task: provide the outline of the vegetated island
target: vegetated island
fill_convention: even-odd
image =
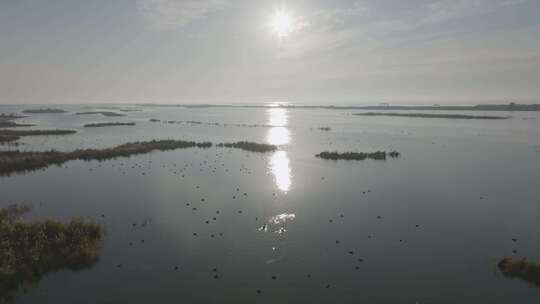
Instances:
[[[106,123],[98,123],[86,124],[82,127],[89,128],[97,128],[101,127],[118,126],[133,126],[137,125],[133,122],[124,123],[118,122],[108,122]]]
[[[20,115],[12,113],[10,114],[0,113],[0,120],[13,120],[28,117],[26,116]]]
[[[387,152],[385,151],[379,151],[367,153],[363,152],[345,152],[341,153],[337,152],[330,152],[327,151],[314,155],[318,158],[330,160],[364,160],[368,159],[377,160],[386,160],[387,157],[394,158],[398,158],[400,155],[400,153],[396,151]]]
[[[116,158],[149,153],[155,151],[164,151],[191,148],[199,148],[204,149],[213,147],[213,143],[209,142],[200,142],[177,140],[152,140],[154,141],[126,143],[115,147],[103,149],[80,149],[69,152],[62,152],[53,150],[40,152],[24,151],[13,150],[9,151],[0,151],[0,175],[8,175],[20,172],[27,172],[46,168],[52,165],[59,165],[72,160],[83,160],[88,161],[95,160],[102,161]],[[223,143],[218,145],[219,147],[234,148],[240,149],[252,152],[267,152],[277,150],[277,146],[250,142],[238,142],[236,143]]]
[[[101,109],[116,111],[125,112],[137,112],[142,111],[141,109],[134,106],[125,106],[127,107],[121,106],[100,106],[99,108],[94,106],[84,106],[86,107],[82,107],[82,109],[86,109],[90,110]]]
[[[20,139],[20,137],[27,136],[43,136],[64,135],[74,134],[78,131],[72,130],[64,130],[60,129],[48,130],[12,130],[0,129],[0,143],[6,143],[16,141]]]
[[[279,148],[275,145],[265,144],[253,143],[255,142],[239,141],[241,142],[229,143],[221,143],[216,146],[220,147],[231,148],[235,148],[247,151],[260,153],[271,152],[275,151]]]
[[[352,115],[359,116],[377,116],[396,117],[419,118],[431,118],[454,119],[476,119],[493,120],[508,119],[511,117],[499,116],[481,116],[475,115],[453,114],[438,114],[416,113],[396,113],[374,112],[368,112],[364,113],[356,113]]]
[[[112,148],[100,149],[79,149],[71,152],[49,151],[42,152],[12,151],[0,151],[0,175],[9,175],[18,172],[26,172],[45,168],[51,165],[60,165],[71,160],[97,160],[101,161],[121,157],[128,157],[132,155],[143,154],[155,151],[163,151],[190,148],[208,148],[212,147],[212,143],[208,142],[203,142],[199,143],[191,141],[173,140],[153,140],[155,141],[126,143]]]
[[[27,109],[22,111],[23,113],[32,114],[58,114],[67,113],[67,111],[61,109],[47,108],[43,108],[39,109]]]
[[[54,220],[38,221],[27,221],[21,217],[32,209],[26,205],[13,205],[0,210],[0,302],[5,303],[13,301],[18,291],[30,285],[35,285],[48,273],[57,271],[65,268],[73,270],[79,270],[92,266],[97,262],[104,233],[103,228],[93,222],[80,219],[75,219],[68,222],[63,222]]]
[[[126,116],[125,114],[115,113],[117,112],[103,111],[90,111],[86,112],[78,112],[74,114],[77,115],[102,115],[108,117],[119,117]]]
[[[35,126],[32,124],[19,124],[13,121],[14,120],[26,117],[27,116],[23,116],[12,114],[6,114],[2,113],[1,115],[0,113],[0,128],[5,128],[22,127],[26,127]]]
[[[11,121],[1,120],[0,118],[0,128],[7,128],[24,127],[29,127],[36,126],[33,124],[21,124]]]
[[[507,257],[502,259],[498,264],[498,268],[505,277],[510,278],[517,278],[532,284],[537,287],[540,287],[540,264],[533,262],[529,261],[525,258],[521,259],[515,259]]]
[[[11,135],[0,135],[0,145],[7,144],[13,142],[14,142],[20,139],[20,137],[19,136]]]
[[[160,122],[166,124],[179,124],[202,125],[216,126],[229,127],[235,127],[258,128],[270,128],[275,127],[274,125],[262,124],[251,124],[229,123],[212,122],[194,121],[179,121],[167,120],[163,120],[152,118],[148,120],[151,122]]]

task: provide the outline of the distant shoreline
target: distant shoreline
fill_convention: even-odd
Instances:
[[[384,112],[367,112],[363,113],[356,113],[352,115],[358,116],[379,117],[381,116],[386,117],[395,117],[418,118],[428,118],[451,119],[467,119],[471,120],[471,119],[494,120],[509,119],[511,117],[505,116],[480,116],[474,115],[452,114],[439,114],[441,113],[436,114],[418,113],[406,113]]]
[[[376,110],[380,111],[389,110],[399,110],[406,111],[410,110],[443,111],[524,111],[535,112],[540,111],[540,104],[493,104],[466,106],[400,106],[396,105],[360,106],[339,106],[327,105],[329,106],[291,105],[282,104],[272,105],[265,104],[261,105],[235,105],[231,104],[227,105],[209,104],[202,104],[198,105],[194,104],[152,104],[146,103],[139,106],[154,107],[172,107],[195,108],[273,108],[296,109],[317,109],[340,110]]]
[[[126,105],[145,107],[170,107],[193,108],[261,108],[265,109],[272,108],[295,109],[316,109],[339,110],[367,110],[376,111],[393,110],[406,111],[411,110],[424,111],[505,111],[510,112],[514,111],[535,112],[540,112],[540,103],[532,104],[519,104],[515,103],[503,104],[458,105],[454,106],[448,105],[392,105],[388,104],[370,105],[299,105],[277,102],[273,103],[253,104],[235,104],[231,103],[227,104],[183,104],[179,103],[175,104],[153,103],[124,103],[120,104],[114,103],[107,104],[101,103],[91,104],[95,106],[99,105],[103,106],[108,105],[128,106]],[[17,104],[0,104],[0,106],[21,106]],[[91,105],[82,103],[80,104],[65,104],[70,106],[81,105]],[[91,114],[102,114],[100,110],[97,112]],[[126,111],[119,110],[123,112],[128,112]],[[123,115],[118,113],[115,114]]]

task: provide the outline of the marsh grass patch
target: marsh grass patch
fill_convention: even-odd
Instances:
[[[55,220],[31,221],[24,219],[23,215],[32,209],[27,205],[13,205],[0,210],[0,302],[12,302],[18,291],[37,284],[46,274],[64,269],[79,270],[87,268],[95,264],[98,260],[101,242],[105,232],[102,227],[91,221],[80,219],[75,219],[65,222]]]

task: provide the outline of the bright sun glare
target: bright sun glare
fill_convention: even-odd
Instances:
[[[282,9],[277,11],[272,17],[271,22],[271,27],[273,32],[280,38],[286,37],[292,32],[293,28],[293,20],[291,14],[286,11]]]

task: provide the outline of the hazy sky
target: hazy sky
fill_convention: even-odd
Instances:
[[[77,103],[110,102],[214,103],[285,101],[310,104],[413,103],[459,104],[497,102],[540,102],[540,0],[317,0],[68,0],[0,0],[0,103]],[[285,10],[292,20],[289,36],[279,38],[269,25],[277,9]]]

